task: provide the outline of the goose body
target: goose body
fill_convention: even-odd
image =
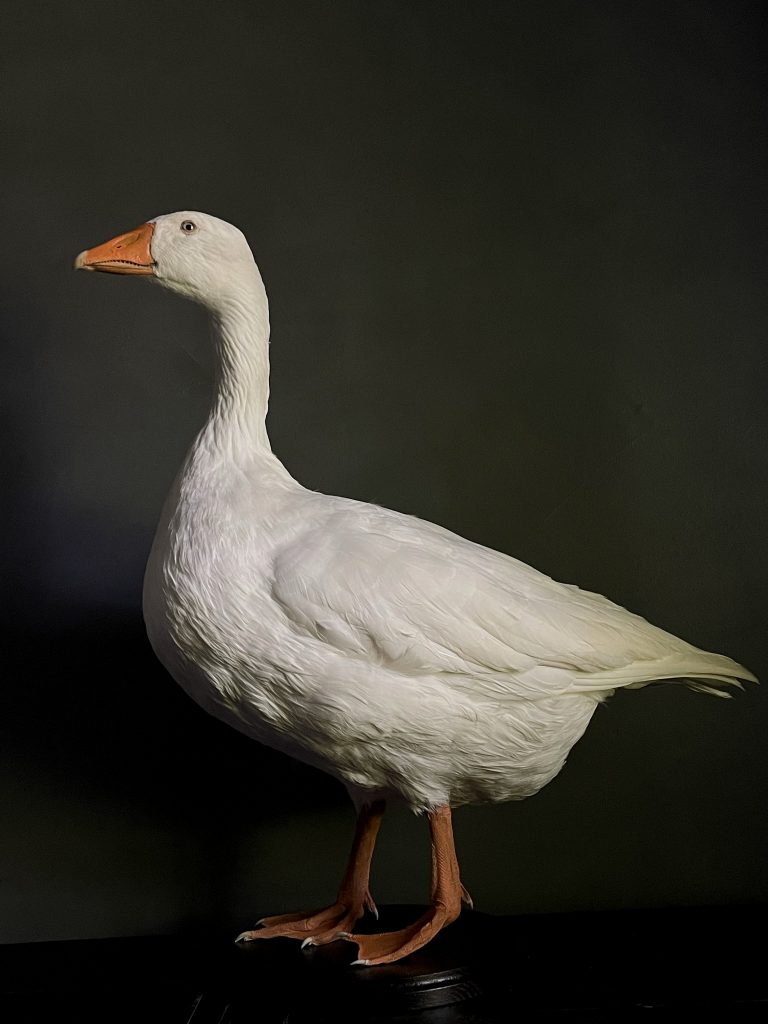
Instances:
[[[533,794],[555,775],[586,726],[600,694],[577,691],[569,669],[539,666],[535,646],[543,640],[530,636],[530,651],[516,650],[481,617],[497,596],[516,602],[518,615],[530,601],[550,605],[571,597],[568,590],[514,562],[415,519],[353,501],[316,494],[276,475],[267,494],[257,494],[249,482],[269,475],[243,473],[224,463],[211,471],[208,454],[194,452],[157,534],[146,573],[144,605],[148,633],[157,655],[184,689],[210,712],[253,737],[334,774],[361,798],[395,793],[417,811],[444,804],[517,799]],[[201,473],[217,492],[204,498],[198,485]],[[236,511],[244,503],[252,512],[241,522]],[[415,590],[421,597],[413,608],[407,594]],[[464,621],[471,627],[456,636]]]
[[[657,681],[683,681],[694,688],[719,693],[753,675],[728,657],[699,650],[596,594],[556,582],[528,565],[416,518],[370,504],[309,491],[294,480],[271,451],[264,424],[268,397],[268,313],[263,285],[247,244],[238,229],[207,215],[183,212],[158,218],[134,232],[80,255],[79,266],[116,272],[141,266],[159,282],[206,305],[213,314],[218,361],[216,394],[209,418],[195,441],[166,502],[146,570],[143,611],[152,648],[175,679],[206,710],[256,739],[329,772],[346,785],[361,815],[360,835],[375,834],[370,810],[392,796],[429,815],[435,844],[445,843],[444,813],[463,803],[521,799],[535,793],[558,773],[599,703],[619,688],[638,688]],[[287,915],[244,937],[293,933],[321,942],[349,930],[317,927],[313,917]],[[411,952],[412,936],[395,948],[375,944],[365,962],[385,962]],[[354,877],[368,901],[367,864]],[[455,869],[452,888],[465,896]]]

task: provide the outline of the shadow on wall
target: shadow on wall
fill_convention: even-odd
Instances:
[[[3,717],[9,732],[3,743],[2,800],[15,827],[4,846],[0,888],[1,942],[211,929],[234,912],[257,913],[269,901],[268,890],[256,890],[252,907],[236,899],[242,871],[255,871],[264,837],[281,818],[334,810],[353,819],[345,792],[334,780],[256,743],[201,711],[168,676],[151,651],[137,610],[134,620],[107,619],[97,613],[54,628],[51,620],[65,616],[47,611],[44,632],[26,630],[16,635],[13,663],[25,668],[6,683]],[[238,855],[248,857],[247,865],[237,865]],[[295,872],[293,865],[284,882],[287,886]],[[327,870],[338,868],[333,858]]]

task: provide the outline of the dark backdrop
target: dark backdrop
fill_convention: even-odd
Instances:
[[[723,651],[766,675],[765,95],[759,3],[383,2],[49,3],[10,0],[3,5],[2,288],[2,536],[5,580],[0,920],[4,941],[174,931],[320,903],[334,892],[349,839],[352,811],[337,783],[261,748],[203,714],[153,662],[140,617],[141,574],[164,493],[206,411],[212,370],[203,313],[142,281],[72,274],[73,254],[161,212],[197,207],[232,220],[247,231],[273,304],[273,397],[269,423],[274,449],[303,484],[416,513],[617,600],[704,648]],[[766,701],[757,686],[727,703],[668,686],[621,694],[598,713],[561,777],[531,802],[462,810],[455,824],[465,879],[479,908],[504,913],[765,900]],[[374,875],[374,894],[382,902],[424,899],[428,857],[424,824],[402,812],[385,825]]]

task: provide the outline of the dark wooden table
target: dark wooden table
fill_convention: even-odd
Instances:
[[[369,969],[349,967],[356,948],[344,942],[305,952],[286,939],[235,947],[231,935],[128,938],[0,946],[0,1020],[15,1024],[71,1020],[81,1024],[155,1024],[404,1024],[498,1024],[509,1021],[617,1021],[643,1019],[678,1021],[705,1014],[727,1020],[768,1020],[767,907],[736,907],[500,918],[469,912],[425,949],[397,965]],[[381,925],[391,929],[417,912],[418,908],[383,907]]]

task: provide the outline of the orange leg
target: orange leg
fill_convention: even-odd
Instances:
[[[304,940],[303,945],[321,945],[340,937],[354,927],[367,909],[378,916],[369,888],[370,866],[376,839],[384,811],[384,801],[377,801],[362,808],[358,816],[355,834],[347,867],[335,903],[328,907],[312,913],[295,913],[268,917],[259,921],[255,929],[241,933],[237,938],[238,942],[277,937],[286,937]]]
[[[394,932],[366,935],[346,933],[343,937],[357,944],[360,958],[353,963],[365,965],[389,963],[400,959],[426,945],[441,929],[454,921],[460,914],[462,901],[471,905],[471,899],[461,883],[459,869],[454,845],[450,806],[443,806],[428,814],[432,843],[432,900],[430,909],[411,926]]]

